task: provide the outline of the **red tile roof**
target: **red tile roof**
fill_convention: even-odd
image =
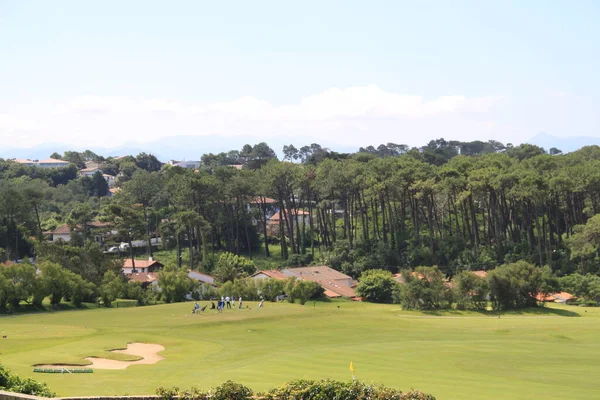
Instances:
[[[260,274],[263,274],[271,278],[279,280],[285,280],[289,278],[291,278],[280,271],[276,270],[262,270],[257,272],[252,275],[253,277]]]
[[[485,278],[487,276],[487,272],[483,270],[479,270],[475,271],[469,271],[473,274],[481,278]]]
[[[39,160],[39,163],[56,163],[65,164],[69,164],[69,162],[62,160],[55,159],[51,158],[43,160]]]
[[[163,267],[163,264],[155,260],[140,260],[136,259],[135,262],[135,267],[136,269],[141,268],[147,268],[155,265],[159,267]],[[129,257],[128,259],[125,259],[123,264],[123,268],[133,268],[132,261]]]
[[[337,298],[341,297],[341,295],[335,292],[325,289],[324,291],[324,295],[329,298]]]
[[[101,169],[98,167],[88,167],[83,169],[80,170],[80,172],[85,173],[83,172],[88,172],[97,171]]]
[[[63,235],[70,234],[71,230],[68,224],[64,224],[64,225],[58,227],[54,230],[52,231],[42,232],[46,235]]]
[[[127,278],[132,281],[146,283],[150,283],[158,280],[158,277],[153,273],[134,273],[136,274],[132,274]]]
[[[536,296],[536,300],[543,302],[551,302],[559,300],[566,301],[571,300],[575,297],[573,295],[567,292],[559,292],[555,293],[550,293],[545,295],[539,292]]]
[[[267,197],[266,198],[265,196],[264,201],[266,204],[273,204],[278,202],[274,199]],[[250,203],[253,204],[260,204],[262,203],[260,197],[254,197],[251,201]]]
[[[307,267],[299,267],[289,268],[285,270],[299,277],[311,280],[322,281],[347,281],[351,282],[353,281],[351,277],[338,271],[326,266],[311,266]]]
[[[338,294],[334,297],[344,297],[353,298],[357,296],[357,295],[354,289],[350,287],[338,284],[334,282],[318,281],[314,281],[321,285],[325,290],[325,295],[329,297],[333,297],[327,295],[328,292],[332,292]]]
[[[45,235],[63,235],[70,234],[71,230],[70,226],[68,224],[64,224],[51,231],[42,232]],[[112,225],[108,222],[92,221],[87,224],[89,228],[104,228]],[[82,226],[78,224],[75,228],[76,231],[81,231]]]
[[[302,210],[298,210],[296,211],[292,211],[292,213],[294,216],[296,215],[300,216],[305,215],[309,215],[311,214],[307,211]],[[268,219],[273,222],[278,222],[280,219],[279,213],[276,213]]]

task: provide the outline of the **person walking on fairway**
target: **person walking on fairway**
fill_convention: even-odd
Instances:
[[[225,300],[226,302],[227,308],[231,309],[231,300],[229,296],[227,296]]]
[[[259,304],[258,308],[262,308],[263,307],[264,299],[261,299],[260,303]]]
[[[239,304],[238,308],[241,309],[242,309],[242,298],[240,295],[239,300]]]

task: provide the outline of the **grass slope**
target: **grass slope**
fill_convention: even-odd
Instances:
[[[335,302],[304,305],[266,303],[264,309],[232,310],[217,315],[214,311],[198,316],[190,315],[191,303],[132,308],[55,312],[0,318],[0,334],[8,337],[0,340],[0,362],[21,376],[30,376],[45,382],[60,395],[152,394],[158,386],[169,386],[209,388],[230,379],[247,385],[256,390],[264,390],[296,378],[350,380],[349,363],[354,362],[357,378],[407,390],[413,388],[432,393],[439,399],[583,399],[600,398],[600,383],[597,378],[600,372],[600,310],[558,306],[529,312],[497,315],[458,312],[424,313],[401,311],[398,306]],[[84,357],[93,356],[126,358],[106,350],[124,347],[129,342],[157,343],[165,346],[164,360],[154,365],[133,365],[124,370],[97,370],[92,374],[57,375],[32,373],[32,365],[38,363],[85,363]]]

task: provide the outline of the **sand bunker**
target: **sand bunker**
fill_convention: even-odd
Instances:
[[[85,360],[90,361],[92,365],[86,365],[85,368],[104,369],[124,369],[131,365],[148,364],[154,364],[164,359],[165,358],[157,354],[157,353],[166,349],[162,346],[157,344],[135,343],[128,343],[126,349],[111,350],[111,352],[126,354],[142,357],[142,359],[135,361],[122,361],[96,357],[86,357]],[[50,365],[35,365],[36,367],[43,368],[73,368],[73,365],[64,365],[52,364]]]

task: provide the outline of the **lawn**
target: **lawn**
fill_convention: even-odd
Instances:
[[[600,309],[561,306],[519,313],[497,315],[453,312],[427,313],[401,311],[398,306],[335,301],[311,303],[306,305],[266,303],[260,311],[253,302],[250,309],[228,310],[223,314],[190,315],[191,303],[130,308],[63,311],[0,317],[0,334],[7,337],[0,340],[0,362],[18,374],[45,381],[61,396],[76,395],[152,394],[158,386],[170,386],[209,388],[228,380],[234,380],[261,391],[297,378],[350,380],[349,363],[353,361],[357,378],[369,382],[376,382],[406,390],[413,388],[431,393],[439,399],[585,399],[600,398]],[[34,374],[31,365],[39,363],[84,363],[83,358],[89,356],[111,357],[123,360],[136,358],[105,351],[124,347],[129,342],[157,343],[166,348],[161,354],[165,359],[153,365],[134,365],[122,370],[97,370],[92,374]]]

